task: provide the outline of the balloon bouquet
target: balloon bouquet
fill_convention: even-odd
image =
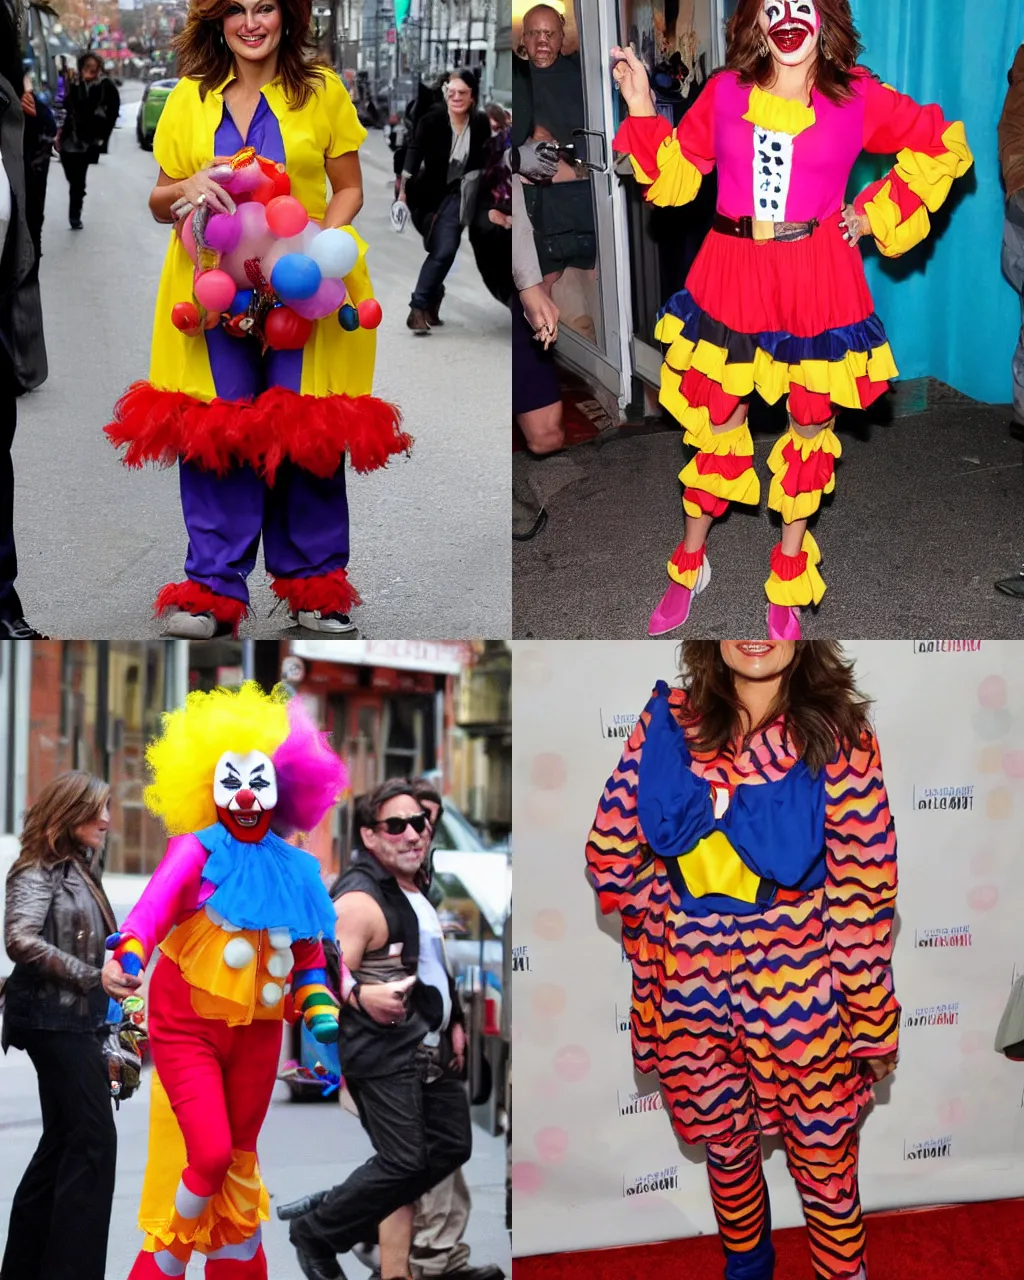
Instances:
[[[185,217],[179,225],[182,243],[196,267],[193,301],[177,302],[172,309],[172,323],[189,337],[222,324],[236,337],[255,336],[265,349],[301,350],[311,335],[315,321],[336,314],[342,329],[377,328],[383,316],[379,302],[370,297],[352,306],[343,281],[359,260],[359,244],[347,228],[322,229],[290,193],[290,181],[284,167],[258,156],[254,148],[247,146],[211,174],[236,202],[234,214],[214,212],[204,205]]]

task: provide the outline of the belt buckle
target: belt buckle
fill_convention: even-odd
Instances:
[[[744,215],[740,217],[737,221],[740,236],[743,238],[753,238],[753,217]]]
[[[752,223],[752,237],[755,241],[760,242],[767,241],[775,239],[775,224],[772,222],[755,220]]]

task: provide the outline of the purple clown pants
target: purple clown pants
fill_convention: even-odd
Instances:
[[[185,569],[187,577],[217,593],[248,604],[247,575],[253,570],[262,534],[266,567],[271,576],[283,578],[316,577],[347,566],[349,558],[349,525],[344,462],[333,476],[323,480],[288,462],[281,464],[272,487],[245,465],[222,476],[182,461],[179,466],[182,509],[189,540]],[[218,328],[205,333],[217,397],[230,400],[249,400],[272,385],[300,391],[303,351],[271,351],[263,358],[253,340],[234,338]]]

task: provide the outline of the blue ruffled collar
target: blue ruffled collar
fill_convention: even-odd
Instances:
[[[196,833],[196,837],[209,854],[203,870],[203,879],[217,887],[207,903],[229,921],[243,929],[266,930],[288,928],[293,942],[305,938],[334,937],[335,915],[333,904],[320,876],[319,864],[312,855],[291,845],[272,832],[256,843],[243,842],[231,835],[223,825],[217,823]]]

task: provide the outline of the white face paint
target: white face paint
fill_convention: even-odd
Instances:
[[[278,799],[276,773],[273,763],[266,754],[256,751],[244,754],[230,751],[224,753],[217,762],[214,777],[214,797],[216,806],[236,812],[247,807],[258,807],[264,810],[275,808]],[[255,806],[239,805],[238,792],[251,792],[255,797]]]
[[[762,34],[767,38],[773,56],[780,64],[788,66],[798,66],[810,59],[816,51],[821,22],[814,0],[763,0],[759,24]]]

